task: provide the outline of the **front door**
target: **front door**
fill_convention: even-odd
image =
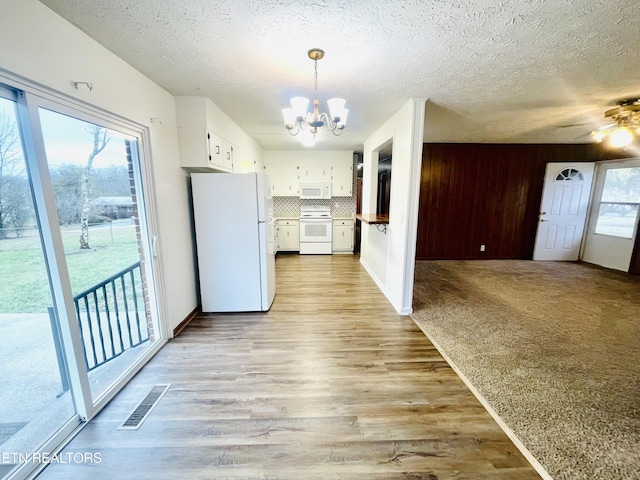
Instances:
[[[536,260],[576,261],[579,257],[580,249],[588,207],[594,169],[594,163],[547,163],[546,172],[533,257]]]

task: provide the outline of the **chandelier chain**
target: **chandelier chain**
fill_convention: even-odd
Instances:
[[[314,99],[317,100],[318,98],[318,77],[317,64],[317,60],[314,60]]]

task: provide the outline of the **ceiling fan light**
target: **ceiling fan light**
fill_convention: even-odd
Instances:
[[[625,126],[621,126],[614,129],[608,137],[608,141],[611,146],[615,148],[622,148],[627,147],[632,144],[633,138],[633,133],[629,128]]]
[[[590,133],[595,142],[600,143],[605,139],[607,135],[607,131],[605,130],[596,130]]]
[[[308,98],[302,97],[293,97],[290,102],[293,110],[295,114],[295,117],[299,118],[303,118],[306,116],[309,102]]]

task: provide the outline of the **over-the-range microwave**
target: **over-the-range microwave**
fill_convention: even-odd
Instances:
[[[299,195],[301,199],[331,199],[331,181],[300,181]]]

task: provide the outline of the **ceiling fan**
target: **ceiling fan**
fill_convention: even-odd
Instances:
[[[630,146],[636,138],[640,138],[640,98],[628,98],[616,102],[617,107],[606,111],[604,117],[612,121],[608,124],[603,126],[591,133],[592,138],[597,142],[607,142],[611,147],[618,148],[624,148]]]

